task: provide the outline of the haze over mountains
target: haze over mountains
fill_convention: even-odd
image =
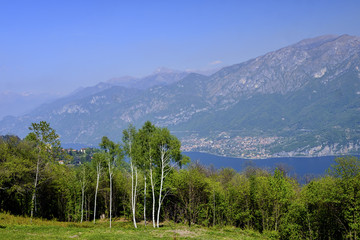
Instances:
[[[27,134],[30,123],[44,120],[50,122],[52,127],[59,133],[63,144],[98,145],[103,134],[116,141],[120,140],[122,131],[130,122],[140,127],[144,121],[149,120],[159,126],[166,126],[182,139],[184,151],[203,151],[230,156],[253,157],[286,156],[312,156],[357,153],[360,151],[360,38],[346,35],[338,36],[328,35],[306,40],[250,60],[246,62],[226,67],[209,76],[194,73],[170,71],[161,71],[145,78],[139,79],[128,78],[116,79],[91,87],[78,90],[71,95],[42,106],[27,114],[20,117],[7,117],[0,121],[0,134],[15,134],[23,137]]]
[[[190,73],[200,73],[206,75],[210,75],[221,68],[216,68],[204,70],[193,70],[179,71],[166,68],[160,67],[151,74],[144,77],[137,77],[125,76],[111,79],[105,82],[101,82],[94,86],[88,87],[81,87],[77,89],[69,94],[60,94],[24,92],[23,93],[11,92],[10,91],[0,92],[0,120],[6,116],[20,116],[28,113],[43,104],[53,101],[62,97],[74,99],[75,98],[80,98],[87,95],[99,92],[114,86],[120,86],[128,88],[145,89],[155,86],[167,85],[180,80]]]
[[[5,91],[0,93],[0,120],[7,115],[18,116],[25,114],[29,112],[44,103],[53,101],[60,97],[52,94],[41,94],[30,92],[26,92],[20,93],[9,91]]]

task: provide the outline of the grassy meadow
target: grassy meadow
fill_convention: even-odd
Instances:
[[[150,225],[139,224],[136,230],[131,223],[122,219],[115,219],[112,224],[112,229],[109,228],[109,222],[105,220],[96,223],[90,222],[77,223],[52,221],[39,219],[34,219],[30,223],[30,218],[15,216],[4,213],[0,213],[0,239],[9,239],[13,240],[20,239],[89,239],[156,239],[242,239],[246,240],[259,239],[270,239],[271,234],[262,234],[249,230],[243,230],[232,227],[223,227],[208,228],[196,226],[189,227],[184,225],[165,222],[161,228],[155,229]]]

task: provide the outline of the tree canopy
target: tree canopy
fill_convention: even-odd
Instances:
[[[300,185],[296,179],[288,177],[281,168],[269,171],[251,166],[241,173],[229,168],[217,169],[194,162],[184,165],[189,159],[182,154],[180,141],[165,128],[157,127],[147,121],[140,129],[130,126],[119,139],[123,140],[117,144],[104,136],[99,144],[100,150],[89,158],[91,162],[78,165],[70,164],[59,164],[67,152],[61,150],[58,135],[45,121],[32,125],[28,136],[23,139],[13,136],[0,136],[0,210],[17,215],[30,216],[34,210],[34,217],[38,217],[66,221],[90,221],[101,218],[117,217],[135,221],[136,225],[143,220],[150,222],[156,227],[158,222],[166,220],[187,225],[191,227],[195,225],[212,226],[231,226],[243,229],[250,229],[269,234],[276,239],[358,239],[360,228],[360,160],[356,157],[341,157],[336,159],[330,169],[324,176],[312,179],[306,184]],[[124,154],[128,158],[121,162]],[[145,186],[150,182],[150,187]]]

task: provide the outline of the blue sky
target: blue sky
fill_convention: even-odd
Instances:
[[[277,49],[297,42],[303,39],[326,34],[346,34],[360,36],[360,1],[302,0],[273,1],[269,0],[259,1],[199,1],[174,0],[160,1],[116,1],[104,0],[98,1],[64,0],[60,1],[52,0],[42,1],[38,0],[0,0],[0,93],[5,91],[65,94],[81,86],[91,86],[99,82],[126,75],[143,76],[150,74],[158,67],[166,67],[179,70],[196,69],[209,69],[239,63]]]

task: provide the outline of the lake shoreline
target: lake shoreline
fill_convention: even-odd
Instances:
[[[228,157],[220,156],[208,153],[200,152],[182,152],[186,155],[190,157],[191,161],[195,162],[196,161],[203,165],[208,166],[213,165],[216,169],[227,168],[232,168],[239,172],[243,171],[249,166],[257,167],[263,169],[271,171],[278,167],[281,167],[287,171],[289,175],[298,178],[302,178],[309,175],[316,176],[320,176],[325,175],[327,170],[335,163],[334,160],[338,157],[344,157],[344,155],[338,156],[330,156],[308,157],[283,157],[260,159],[248,159],[244,158]],[[353,156],[359,157],[357,154]]]

